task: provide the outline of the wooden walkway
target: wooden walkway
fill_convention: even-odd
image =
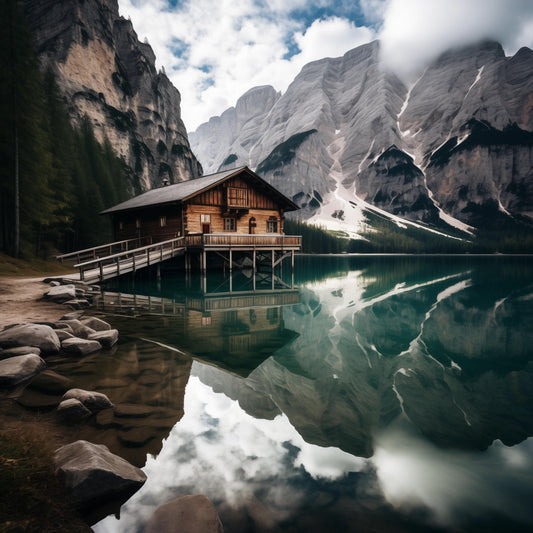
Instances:
[[[56,257],[61,261],[73,260],[78,262],[74,266],[80,271],[80,280],[90,283],[95,283],[152,266],[181,255],[185,255],[185,270],[191,270],[191,255],[199,255],[200,271],[205,271],[208,265],[207,256],[208,252],[213,252],[221,256],[231,271],[234,265],[233,252],[246,252],[251,254],[249,266],[255,270],[259,262],[268,263],[273,268],[285,258],[291,256],[291,268],[294,268],[294,252],[301,250],[301,237],[280,235],[212,234],[193,234],[139,247],[137,240],[120,241]]]

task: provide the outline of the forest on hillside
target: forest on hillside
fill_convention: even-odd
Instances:
[[[0,124],[0,151],[2,163],[0,170],[0,251],[15,257],[49,257],[55,253],[88,247],[105,242],[111,237],[110,221],[97,214],[103,209],[128,198],[128,168],[116,155],[108,141],[101,145],[95,138],[91,123],[86,119],[77,129],[71,125],[65,103],[59,92],[52,72],[41,73],[33,48],[32,38],[25,22],[23,13],[16,0],[5,0],[0,6],[0,39],[1,59],[0,100],[2,120]]]

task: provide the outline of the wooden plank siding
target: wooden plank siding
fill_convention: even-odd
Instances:
[[[138,238],[149,238],[154,243],[193,233],[203,233],[206,228],[202,224],[202,215],[210,215],[209,233],[248,234],[252,233],[260,235],[268,233],[283,234],[284,212],[269,190],[256,181],[249,181],[238,175],[180,202],[136,209],[128,212],[113,213],[114,240],[120,240]],[[234,230],[224,227],[224,218],[234,219]],[[274,232],[266,223],[270,221],[276,223]],[[166,225],[161,226],[160,217],[166,217]]]

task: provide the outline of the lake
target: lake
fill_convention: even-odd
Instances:
[[[533,312],[533,261],[528,257],[299,256],[293,276],[288,268],[273,278],[268,272],[196,275],[188,278],[181,272],[165,271],[161,280],[127,280],[106,287],[96,306],[122,334],[118,348],[87,358],[83,365],[65,361],[59,371],[76,379],[79,386],[105,392],[118,407],[115,413],[102,413],[81,437],[103,443],[144,469],[148,482],[120,509],[120,520],[111,515],[92,527],[98,532],[140,532],[156,507],[180,495],[203,493],[214,502],[226,532],[417,531],[531,531],[533,527]]]

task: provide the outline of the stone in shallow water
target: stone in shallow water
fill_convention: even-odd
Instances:
[[[93,391],[89,391],[77,388],[75,388],[67,391],[63,396],[63,400],[74,398],[78,400],[93,413],[103,409],[112,408],[113,404],[105,394]]]
[[[139,427],[135,427],[124,430],[119,430],[118,435],[119,440],[125,447],[142,447],[155,437],[156,433],[153,428],[144,426]]]
[[[146,476],[139,468],[135,467],[120,457],[110,452],[106,446],[80,440],[57,449],[55,453],[55,471],[68,489],[81,508],[88,508],[97,503],[133,494],[146,482]]]
[[[46,367],[45,361],[37,355],[33,354],[28,354],[26,355],[16,356],[0,361],[0,387],[12,387],[29,379],[38,373]]]
[[[96,331],[101,331],[110,330],[111,328],[110,324],[96,317],[89,316],[82,319],[81,322],[86,326],[91,328]]]
[[[57,394],[61,395],[63,394],[72,387],[72,380],[51,370],[44,370],[32,380],[28,387],[29,388],[48,394]]]
[[[57,408],[57,414],[65,421],[69,423],[73,423],[81,421],[92,415],[90,410],[86,407],[77,398],[71,398],[61,401]]]
[[[143,532],[146,533],[223,533],[223,527],[219,517],[213,504],[205,495],[186,495],[178,498],[158,507],[149,520]]]
[[[145,405],[129,404],[116,404],[115,407],[115,417],[132,418],[144,418],[154,413],[154,409],[150,407]]]
[[[30,354],[41,355],[41,351],[40,348],[32,346],[22,346],[20,347],[8,348],[0,351],[0,359],[5,359],[11,357]]]
[[[47,354],[58,353],[60,346],[60,342],[54,330],[50,327],[45,325],[31,324],[21,324],[5,329],[0,332],[0,347],[4,349],[23,346],[34,346],[40,348],[43,354]]]
[[[118,340],[118,334],[119,336],[118,330],[114,329],[103,331],[97,331],[96,333],[89,335],[89,340],[95,340],[99,342],[104,348],[108,349],[112,347]]]
[[[101,349],[102,345],[98,341],[94,340],[83,339],[74,337],[74,338],[65,339],[61,344],[62,350],[67,353],[78,356],[84,356],[92,353]]]
[[[26,388],[21,395],[16,398],[16,402],[24,407],[29,409],[46,410],[50,410],[56,407],[61,402],[61,395],[50,395]]]

